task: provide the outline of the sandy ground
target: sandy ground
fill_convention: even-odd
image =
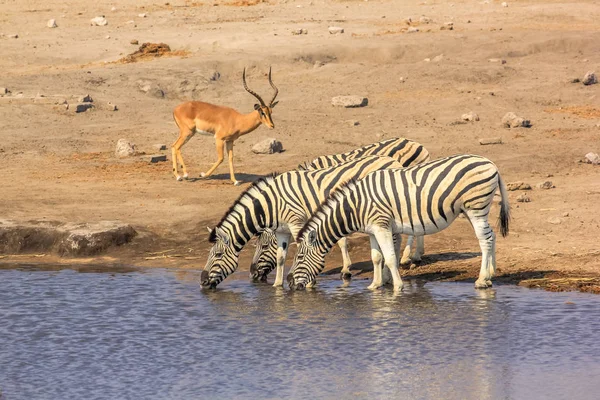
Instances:
[[[425,145],[434,158],[463,152],[479,154],[496,162],[506,182],[523,181],[532,185],[529,204],[515,202],[521,191],[510,192],[513,215],[510,237],[498,240],[498,263],[505,280],[539,278],[600,276],[600,206],[600,167],[577,162],[589,151],[600,152],[600,85],[585,86],[570,81],[600,67],[600,5],[595,1],[511,1],[503,8],[500,1],[264,1],[104,1],[88,2],[58,1],[7,1],[0,3],[0,85],[12,92],[0,98],[1,217],[16,220],[42,219],[75,222],[118,220],[132,224],[141,234],[132,244],[95,259],[62,261],[53,256],[5,256],[2,263],[109,263],[188,268],[203,268],[208,248],[206,226],[212,226],[248,183],[236,188],[229,183],[226,163],[221,166],[212,180],[174,181],[170,161],[151,165],[136,158],[119,160],[113,154],[117,139],[126,138],[150,154],[157,143],[171,144],[178,134],[171,113],[177,104],[192,99],[226,105],[248,113],[255,101],[241,86],[241,70],[247,67],[249,87],[268,98],[271,92],[265,76],[270,65],[280,91],[279,104],[274,110],[275,131],[262,127],[235,142],[235,162],[238,178],[248,182],[269,172],[291,170],[300,162],[318,155],[344,151],[389,137],[408,137]],[[461,219],[441,234],[427,237],[424,264],[405,273],[424,278],[474,278],[480,263],[478,244],[467,221]],[[213,138],[197,135],[182,150],[191,175],[197,177],[216,160]],[[138,48],[132,41],[167,43],[177,55],[128,64],[117,61]],[[369,269],[368,240],[356,236],[351,251],[359,275]],[[333,108],[330,102],[334,95],[355,94],[369,97],[369,106],[358,109]],[[274,155],[253,155],[251,145],[270,136],[282,141],[286,152]],[[65,99],[72,105],[81,94],[91,94],[96,108],[78,114],[53,103]],[[531,129],[505,129],[500,120],[509,110],[532,121]],[[154,97],[139,89],[148,83],[164,91],[165,98]],[[455,124],[469,110],[480,115],[480,122]],[[479,138],[502,137],[502,145],[480,146]],[[336,248],[328,259],[329,267],[338,268],[341,259]],[[105,14],[108,26],[91,26],[89,20]],[[556,188],[541,191],[534,185],[549,179]],[[242,252],[242,270],[248,268],[251,248]],[[344,34],[329,35],[328,26],[343,26]],[[309,34],[292,36],[291,29],[306,28]],[[420,32],[407,33],[407,17]],[[45,23],[55,17],[58,27],[51,30]],[[118,111],[109,111],[108,102],[118,105]],[[452,21],[454,30],[439,28]],[[210,80],[217,70],[221,79]],[[432,22],[419,22],[423,15]]]

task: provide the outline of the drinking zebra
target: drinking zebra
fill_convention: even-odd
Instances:
[[[370,173],[361,180],[348,182],[332,193],[311,216],[297,236],[299,245],[294,263],[287,279],[291,289],[303,289],[313,283],[317,275],[324,267],[324,257],[338,240],[354,232],[363,231],[370,235],[374,273],[373,283],[368,287],[372,289],[382,285],[382,261],[392,274],[394,289],[402,289],[402,281],[398,272],[396,254],[399,250],[391,238],[396,234],[427,235],[441,231],[450,225],[461,212],[466,215],[474,229],[482,251],[482,261],[479,277],[475,283],[476,288],[489,287],[496,268],[495,251],[495,235],[488,222],[488,216],[495,193],[499,188],[501,197],[499,220],[501,236],[507,236],[509,229],[509,206],[506,188],[495,165],[483,157],[471,155],[457,155],[412,167],[394,170],[382,170]]]
[[[299,165],[297,170],[316,170],[331,167],[344,162],[371,155],[388,156],[394,158],[406,167],[423,163],[430,160],[429,152],[419,143],[403,138],[391,138],[344,153],[318,157],[313,160]],[[266,282],[268,274],[275,269],[277,262],[277,241],[274,230],[267,229],[258,236],[255,251],[250,268],[251,277],[253,281],[262,281]],[[411,249],[414,238],[409,235],[407,243],[400,262],[404,264],[413,261],[420,261],[424,248],[423,237],[417,237],[417,247],[411,258]],[[347,279],[351,277],[350,270],[350,260],[343,251],[343,266],[341,274],[342,279]]]
[[[298,232],[312,213],[334,188],[349,180],[360,178],[376,170],[390,168],[401,168],[401,163],[391,157],[367,156],[324,169],[312,171],[291,171],[278,175],[259,179],[244,192],[238,198],[210,234],[209,241],[214,244],[209,253],[207,263],[201,275],[201,286],[215,287],[237,268],[239,253],[252,237],[268,228],[275,230],[278,247],[277,252],[277,273],[274,286],[283,286],[283,268],[291,237],[296,238]],[[340,238],[340,246],[344,259],[344,265],[350,265],[346,238]]]

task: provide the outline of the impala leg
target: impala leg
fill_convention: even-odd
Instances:
[[[277,261],[276,276],[275,281],[273,285],[275,287],[283,287],[284,274],[285,260],[287,255],[288,247],[291,236],[289,233],[276,233],[278,246],[277,255]]]
[[[389,269],[392,276],[394,291],[399,291],[402,289],[403,283],[398,270],[398,261],[395,250],[393,235],[389,228],[381,228],[374,230],[374,235],[378,244],[379,244],[384,260],[385,266]]]
[[[194,136],[195,132],[191,131],[186,137],[183,143],[177,151],[177,160],[182,169],[183,173],[183,178],[186,179],[188,178],[188,174],[186,166],[183,160],[182,154],[180,149]]]
[[[348,249],[348,242],[346,237],[341,238],[337,243],[340,248],[342,254],[343,262],[343,267],[341,271],[341,280],[351,279],[352,276],[349,268],[351,264],[351,261]]]
[[[228,141],[225,143],[228,155],[229,166],[230,172],[230,178],[234,185],[236,186],[240,185],[241,182],[236,180],[234,172],[233,161],[233,152],[234,142],[232,141]]]
[[[209,177],[219,165],[223,162],[224,154],[224,141],[220,139],[216,139],[216,150],[218,159],[217,160],[209,170],[205,173],[201,173],[201,177]]]
[[[183,159],[181,153],[181,147],[190,139],[193,134],[192,130],[185,129],[181,129],[177,140],[173,143],[172,148],[172,153],[173,173],[178,181],[182,180],[182,177],[178,173],[178,169],[177,164],[179,160],[182,165],[184,172],[183,178],[187,178],[187,173],[185,167],[183,163]]]

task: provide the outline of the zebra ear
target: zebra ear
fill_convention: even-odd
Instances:
[[[308,232],[308,239],[309,243],[314,244],[316,240],[316,231],[312,230]]]

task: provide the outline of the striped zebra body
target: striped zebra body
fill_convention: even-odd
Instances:
[[[291,238],[296,238],[298,232],[315,209],[326,199],[330,192],[345,182],[363,177],[369,173],[381,169],[402,167],[399,162],[389,157],[369,156],[343,163],[330,168],[312,171],[291,171],[275,176],[260,179],[244,192],[234,203],[216,227],[212,230],[209,240],[214,244],[201,277],[202,286],[215,287],[238,267],[238,254],[251,238],[267,229],[275,230],[278,245],[277,254],[277,277],[274,286],[281,286],[283,282],[283,269],[286,255]],[[342,242],[345,248],[345,238]]]
[[[324,268],[324,256],[338,239],[357,231],[363,231],[370,235],[374,268],[374,279],[370,289],[382,286],[381,273],[382,262],[390,269],[396,290],[402,289],[402,282],[398,273],[396,255],[399,249],[395,248],[392,239],[394,234],[429,235],[445,229],[462,213],[466,215],[474,229],[482,251],[482,264],[476,287],[481,288],[491,286],[491,279],[495,270],[495,235],[488,223],[488,216],[495,193],[499,188],[501,193],[500,223],[502,236],[508,235],[509,209],[507,192],[496,166],[490,161],[482,157],[470,155],[457,155],[412,167],[395,170],[376,171],[357,181],[350,182],[331,194],[307,222],[298,235],[298,251],[288,279],[291,288],[302,289],[313,282],[318,273]]]
[[[430,156],[427,150],[420,144],[414,141],[404,138],[391,138],[375,143],[370,144],[354,150],[345,153],[322,156],[318,157],[311,161],[300,164],[297,168],[299,170],[314,170],[326,168],[334,166],[344,162],[371,155],[387,156],[398,160],[405,167],[416,165],[430,160]]]
[[[429,152],[420,143],[404,138],[391,138],[344,153],[319,157],[299,165],[297,170],[317,170],[332,167],[351,160],[373,155],[393,157],[404,167],[421,164],[430,160]],[[274,231],[268,229],[259,235],[255,251],[250,268],[251,280],[266,282],[268,274],[277,267],[277,239]],[[424,251],[423,237],[417,237],[417,247],[411,258],[411,252],[413,237],[409,236],[407,245],[404,250],[401,261],[402,265],[414,261],[419,261]],[[351,277],[350,268],[351,263],[344,240],[341,244],[343,260],[343,267],[341,273],[343,280]]]

